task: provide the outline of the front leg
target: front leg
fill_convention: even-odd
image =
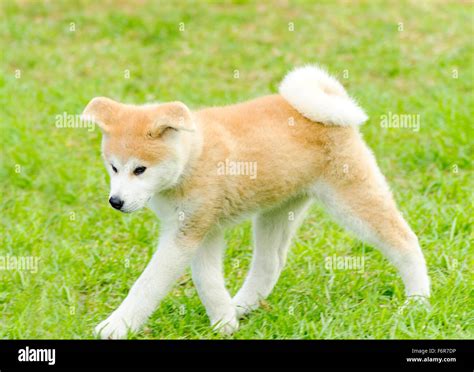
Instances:
[[[126,338],[128,330],[133,331],[137,331],[154,311],[160,302],[169,291],[172,285],[184,271],[189,264],[199,244],[192,242],[188,239],[183,239],[177,234],[170,233],[161,240],[157,250],[144,271],[132,287],[126,298],[118,308],[105,320],[98,325],[95,329],[95,333],[104,339],[117,339]]]
[[[222,256],[225,244],[222,231],[208,237],[199,248],[191,263],[193,280],[196,286],[200,298],[205,307],[212,326],[222,334],[229,335],[238,329],[238,322],[235,307],[225,285],[222,266]]]

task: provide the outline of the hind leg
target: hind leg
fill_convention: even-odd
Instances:
[[[362,240],[378,248],[397,268],[404,283],[407,296],[417,296],[430,297],[430,284],[424,257],[419,245],[418,240],[398,210],[386,183],[370,153],[366,151],[365,156],[355,161],[348,169],[353,169],[357,174],[350,174],[337,177],[326,177],[325,181],[318,182],[314,188],[316,196],[341,225],[354,233]]]
[[[297,200],[293,200],[277,208],[259,215],[255,218],[253,227],[254,237],[254,253],[250,269],[246,279],[243,285],[234,298],[233,301],[236,307],[238,316],[241,316],[250,311],[258,307],[260,300],[266,298],[271,292],[277,281],[286,261],[287,252],[291,242],[291,238],[303,217],[309,203],[309,198],[302,198]]]

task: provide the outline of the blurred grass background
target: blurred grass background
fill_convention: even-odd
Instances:
[[[473,77],[473,3],[465,1],[268,1],[207,2],[203,1],[2,1],[0,13],[0,142],[0,256],[39,256],[39,272],[0,270],[0,338],[91,338],[93,327],[119,305],[157,247],[159,223],[149,210],[130,215],[117,214],[107,204],[108,180],[100,158],[100,131],[55,127],[55,115],[80,113],[91,97],[101,95],[132,103],[181,100],[193,108],[232,103],[275,92],[281,78],[294,66],[315,62],[326,66],[359,101],[371,118],[361,129],[393,189],[401,210],[419,237],[432,279],[432,310],[410,309],[398,311],[404,300],[402,283],[395,270],[379,253],[345,233],[315,204],[293,243],[286,268],[276,288],[262,308],[243,321],[236,338],[473,338],[472,161]],[[187,272],[136,338],[215,338]],[[226,277],[232,295],[243,282],[251,256],[251,224],[245,223],[227,233]],[[380,117],[388,113],[420,115],[421,130],[380,128]],[[365,256],[365,272],[325,270],[326,256]]]

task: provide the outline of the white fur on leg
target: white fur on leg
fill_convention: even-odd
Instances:
[[[233,300],[239,317],[258,307],[260,300],[265,298],[270,294],[278,279],[286,261],[287,252],[291,242],[291,238],[300,223],[309,203],[307,198],[294,200],[279,208],[258,216],[254,219],[254,240],[255,248],[250,270],[242,287],[235,296]]]
[[[222,256],[224,249],[225,241],[224,243],[223,233],[219,233],[208,238],[204,242],[199,248],[191,263],[193,279],[199,294],[201,300],[211,321],[211,325],[221,333],[227,335],[231,334],[237,330],[239,325],[236,315],[235,307],[233,306],[231,298],[225,286],[222,267]]]
[[[425,260],[417,239],[415,237],[411,243],[411,247],[409,251],[406,255],[396,255],[392,254],[390,258],[399,271],[405,286],[406,295],[409,297],[420,297],[428,298],[430,295],[430,283]]]
[[[324,205],[329,213],[342,225],[350,231],[357,235],[358,238],[374,246],[380,250],[398,270],[404,283],[407,296],[416,296],[429,297],[430,293],[430,285],[426,265],[423,254],[419,246],[416,236],[412,233],[412,238],[406,242],[405,247],[392,247],[380,238],[370,227],[367,222],[362,220],[352,212],[350,208],[341,200],[330,186],[322,182],[318,182],[313,189],[317,197]],[[379,181],[381,189],[388,190],[384,178],[380,175]],[[412,231],[403,219],[402,220],[406,225],[407,230]]]
[[[98,325],[95,329],[95,333],[100,337],[104,339],[120,339],[126,337],[128,330],[133,331],[137,331],[148,318],[156,308],[161,300],[169,291],[172,285],[183,272],[190,262],[194,251],[191,247],[182,247],[177,245],[173,233],[161,240],[158,249],[155,253],[144,271],[132,287],[127,296],[120,306],[105,320]]]

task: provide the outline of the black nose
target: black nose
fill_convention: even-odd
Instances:
[[[110,203],[112,207],[118,210],[120,210],[122,207],[124,203],[124,201],[119,198],[115,196],[114,196],[109,199],[109,203]]]

